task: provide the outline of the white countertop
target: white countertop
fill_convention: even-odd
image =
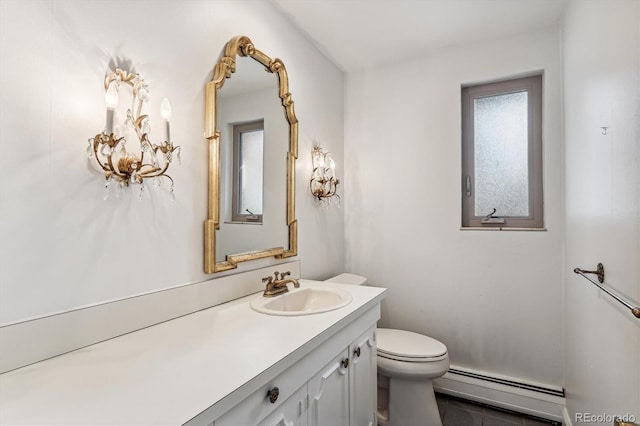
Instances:
[[[354,300],[343,308],[320,314],[291,317],[265,315],[252,310],[248,303],[260,294],[252,295],[81,349],[0,375],[0,424],[174,424],[181,425],[234,392],[283,359],[299,350],[305,352],[322,343],[321,334],[328,330],[338,331],[345,323],[382,299],[385,289],[301,280],[301,287],[316,285],[342,288],[352,294]]]

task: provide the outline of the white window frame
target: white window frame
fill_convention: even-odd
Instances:
[[[232,192],[232,209],[231,214],[233,222],[237,222],[263,224],[263,214],[257,214],[246,212],[240,212],[239,207],[242,195],[241,192],[241,176],[240,172],[242,167],[241,160],[241,143],[243,134],[254,131],[264,130],[264,120],[258,120],[258,121],[233,125],[233,169]],[[262,189],[264,195],[264,176]]]

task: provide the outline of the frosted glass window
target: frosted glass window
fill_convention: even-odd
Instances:
[[[496,216],[529,216],[528,126],[528,96],[527,91],[474,99],[475,197],[475,216],[484,216],[496,209]]]
[[[462,227],[544,229],[543,210],[542,118],[542,75],[527,77],[465,87],[461,89],[462,135],[462,214],[461,221]]]

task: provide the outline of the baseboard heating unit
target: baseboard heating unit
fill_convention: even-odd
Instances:
[[[563,410],[565,406],[564,390],[557,387],[494,375],[478,371],[452,366],[444,376],[434,380],[434,389],[438,392],[501,408],[559,422],[563,422]]]

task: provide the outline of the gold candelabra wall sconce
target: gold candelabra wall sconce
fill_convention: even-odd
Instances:
[[[331,156],[330,152],[324,152],[319,146],[315,146],[312,153],[313,172],[310,181],[310,190],[315,199],[321,202],[335,202],[339,203],[340,198],[337,193],[337,189],[340,182],[335,175],[335,163]]]
[[[167,98],[162,99],[160,112],[165,125],[166,139],[158,145],[151,142],[149,135],[151,131],[148,115],[143,114],[142,110],[150,95],[147,83],[136,73],[131,73],[118,68],[114,71],[107,73],[104,81],[106,110],[106,124],[104,130],[88,141],[87,153],[89,158],[93,158],[106,177],[104,200],[109,197],[112,182],[118,183],[118,198],[124,188],[134,184],[140,184],[140,198],[142,199],[145,180],[152,179],[154,186],[161,187],[165,178],[170,182],[170,196],[174,199],[173,189],[174,181],[166,172],[175,157],[180,162],[180,146],[174,146],[170,136],[171,107]],[[132,96],[131,107],[126,110],[126,118],[122,125],[118,125],[117,109],[119,104],[119,92],[122,87],[130,88]],[[139,146],[128,150],[126,136],[132,136],[138,140]]]

